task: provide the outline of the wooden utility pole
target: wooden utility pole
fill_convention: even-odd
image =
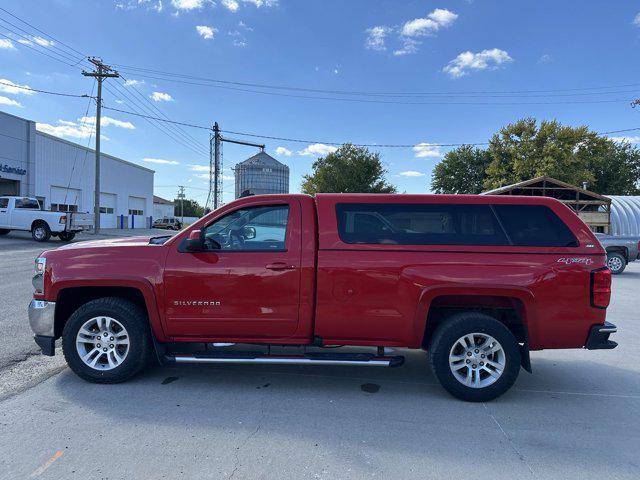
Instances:
[[[89,57],[88,61],[92,63],[96,68],[93,72],[82,71],[82,75],[89,77],[94,77],[97,81],[98,86],[97,90],[96,107],[95,148],[95,175],[94,208],[94,234],[98,235],[100,227],[100,138],[102,95],[102,81],[106,78],[115,78],[119,77],[119,73],[107,65],[103,64],[100,59],[93,57]]]

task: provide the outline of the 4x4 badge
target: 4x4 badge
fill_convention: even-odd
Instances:
[[[557,263],[563,263],[568,265],[575,264],[579,264],[590,265],[594,262],[591,258],[575,257],[562,257],[557,260]]]

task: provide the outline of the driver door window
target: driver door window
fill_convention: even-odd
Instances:
[[[206,251],[286,251],[286,238],[289,209],[289,205],[277,205],[275,206],[265,206],[241,208],[215,221],[204,229],[204,247]]]

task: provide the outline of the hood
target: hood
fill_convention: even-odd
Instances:
[[[137,237],[113,238],[98,240],[83,241],[61,246],[55,250],[66,250],[94,248],[102,248],[125,247],[139,246],[148,245],[151,238],[150,236],[141,236]]]

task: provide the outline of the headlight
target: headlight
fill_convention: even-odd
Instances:
[[[32,284],[35,290],[35,294],[40,294],[44,293],[44,276],[46,265],[46,258],[40,257],[35,260],[35,269],[34,275],[32,279]]]

